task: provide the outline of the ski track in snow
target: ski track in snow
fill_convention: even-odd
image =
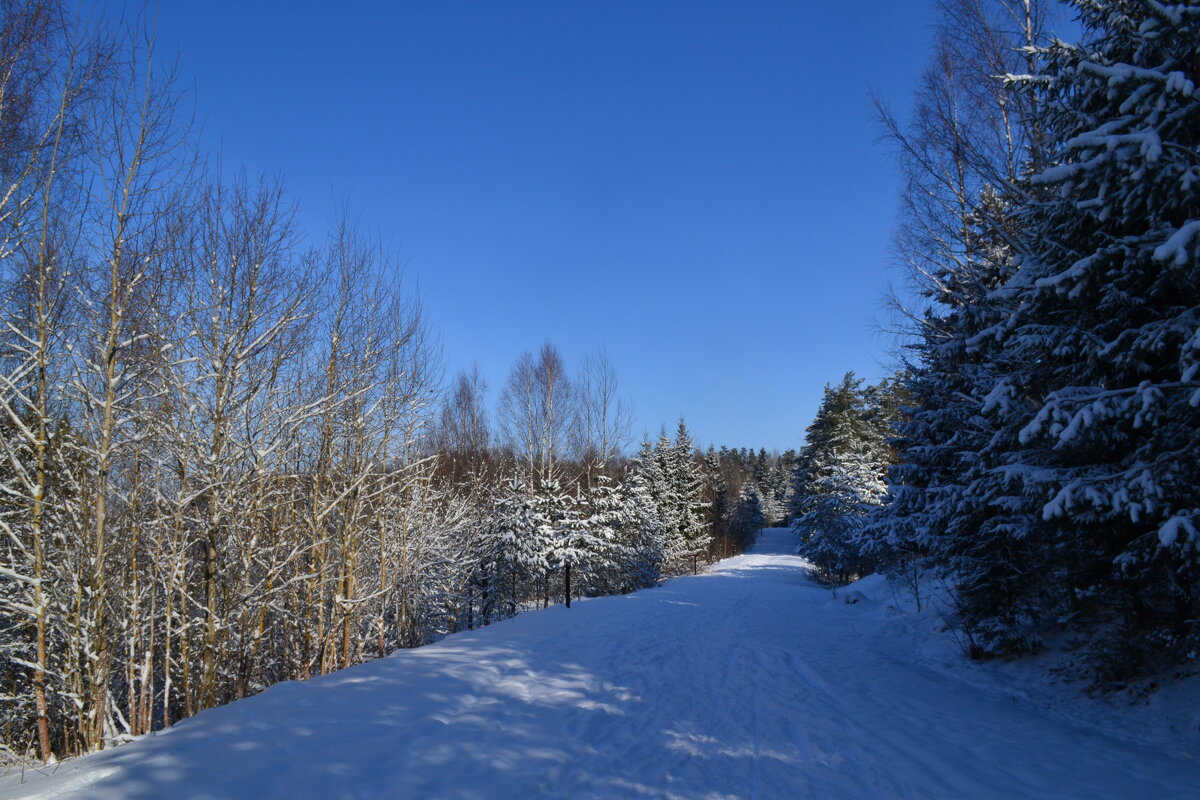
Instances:
[[[1089,725],[1001,689],[969,683],[907,658],[894,641],[898,623],[870,599],[850,606],[810,581],[788,530],[765,530],[752,553],[722,562],[702,576],[680,578],[651,590],[541,611],[310,681],[285,683],[116,749],[59,765],[48,777],[27,771],[23,785],[15,774],[0,783],[0,796],[101,800],[265,798],[1005,798],[1192,798],[1200,796],[1200,758],[1194,738],[1168,749],[1110,725]]]

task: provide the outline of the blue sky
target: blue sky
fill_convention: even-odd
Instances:
[[[179,77],[192,96],[206,145],[220,150],[224,167],[282,177],[300,207],[300,226],[316,242],[342,204],[396,253],[410,286],[418,286],[432,327],[442,339],[448,374],[478,361],[495,397],[516,357],[551,340],[574,366],[588,353],[605,348],[637,413],[637,430],[653,433],[684,415],[700,443],[785,449],[799,446],[825,385],[851,369],[873,381],[887,372],[890,341],[876,330],[887,284],[899,280],[888,251],[899,191],[888,148],[878,140],[869,91],[905,111],[927,54],[934,14],[932,0],[859,0],[772,2],[314,2],[291,0],[171,2],[158,7],[158,46],[178,58]]]

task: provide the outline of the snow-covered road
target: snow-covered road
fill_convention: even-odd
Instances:
[[[907,656],[881,596],[849,606],[810,582],[787,531],[767,530],[753,553],[724,562],[706,575],[678,579],[652,590],[549,609],[304,683],[281,684],[255,697],[200,714],[159,735],[60,766],[52,776],[10,776],[0,787],[0,797],[139,798],[702,798],[1192,798],[1200,796],[1200,757],[1193,737],[1171,746],[1114,732],[1113,727],[1079,723],[1026,697],[966,680]]]

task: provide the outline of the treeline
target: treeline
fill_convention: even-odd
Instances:
[[[746,448],[732,449],[723,446],[718,449],[711,447],[704,454],[704,471],[707,478],[709,513],[715,540],[714,549],[723,558],[739,553],[750,545],[761,528],[785,523],[789,516],[793,492],[793,473],[797,454],[790,449],[781,455],[761,449],[756,452]]]
[[[664,576],[693,572],[710,559],[712,539],[706,476],[686,424],[681,419],[673,438],[664,431],[655,442],[643,441],[632,459],[624,453],[630,443],[628,407],[619,399],[616,372],[603,354],[585,360],[573,379],[556,347],[546,343],[537,354],[526,353],[515,363],[499,396],[496,425],[488,414],[487,387],[476,369],[458,374],[423,442],[431,466],[430,485],[441,496],[454,499],[465,514],[458,528],[460,549],[446,568],[461,576],[453,598],[454,615],[429,630],[430,636],[489,623],[528,610],[581,597],[627,592],[654,585]]]
[[[905,394],[888,453],[865,408],[844,415],[848,442],[836,448],[853,476],[859,463],[873,462],[853,488],[828,476],[809,485],[809,514],[846,504],[837,524],[820,527],[820,537],[840,529],[835,547],[848,550],[850,569],[831,568],[840,579],[874,566],[906,576],[915,588],[928,576],[943,577],[967,651],[977,658],[1020,654],[1063,640],[1078,649],[1078,661],[1102,687],[1111,687],[1194,662],[1200,647],[1200,264],[1200,70],[1200,8],[1189,2],[1094,0],[1074,3],[1084,37],[1075,45],[1045,35],[1046,4],[994,0],[984,3],[948,1],[911,125],[882,114],[908,183],[898,247],[927,306],[909,316],[912,341],[899,385]],[[805,451],[815,460],[826,439],[823,425]],[[896,457],[885,487],[883,470]]]

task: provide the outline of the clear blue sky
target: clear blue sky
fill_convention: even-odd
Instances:
[[[785,449],[799,446],[825,385],[852,369],[872,381],[886,372],[890,342],[875,329],[887,283],[898,279],[888,250],[899,186],[887,146],[879,143],[868,94],[872,89],[904,111],[926,58],[934,14],[931,0],[795,0],[791,2],[571,2],[310,2],[306,0],[163,0],[158,11],[159,47],[178,56],[180,78],[192,94],[206,144],[222,151],[224,166],[282,177],[300,206],[302,227],[317,241],[342,203],[396,252],[442,340],[449,375],[477,359],[496,397],[515,358],[549,339],[572,365],[604,346],[637,413],[637,430],[653,433],[684,415],[700,443]]]

